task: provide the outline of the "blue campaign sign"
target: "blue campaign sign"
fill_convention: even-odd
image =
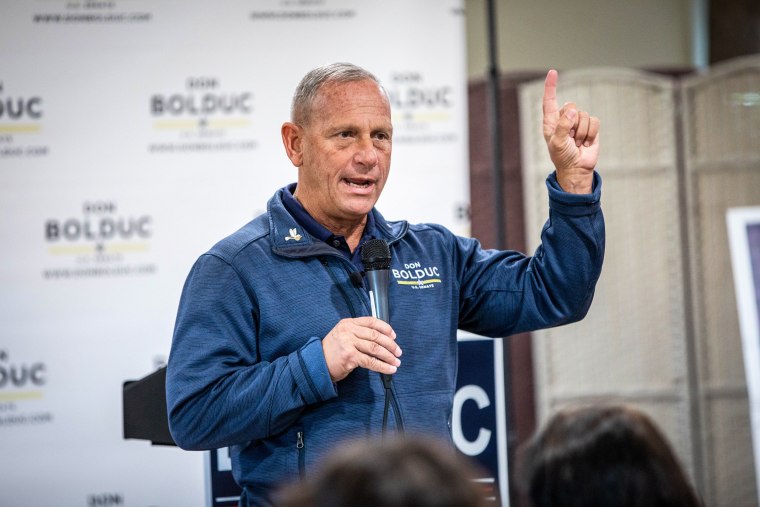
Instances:
[[[214,507],[236,507],[241,493],[241,489],[235,481],[231,471],[231,463],[228,447],[207,452],[207,505]]]
[[[479,464],[487,474],[479,480],[497,505],[508,505],[506,418],[506,406],[504,392],[503,341],[484,338],[459,338],[459,365],[457,383],[457,391],[455,395],[452,418],[452,437],[457,448]]]
[[[504,392],[503,341],[474,337],[465,337],[459,339],[459,364],[457,386],[452,415],[452,437],[457,448],[480,465],[485,474],[478,479],[495,505],[508,506],[506,419],[506,406]],[[232,476],[228,448],[208,452],[207,460],[208,486],[208,506],[213,507],[236,507],[241,491]]]

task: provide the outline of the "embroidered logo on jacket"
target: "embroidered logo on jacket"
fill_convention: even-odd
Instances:
[[[420,262],[404,263],[404,269],[392,269],[391,272],[397,284],[408,286],[416,290],[433,288],[438,284],[442,283],[439,270],[437,266],[422,266]]]
[[[293,240],[297,241],[301,241],[302,235],[298,234],[297,230],[296,228],[292,228],[290,229],[289,230],[289,236],[285,236],[285,241]]]

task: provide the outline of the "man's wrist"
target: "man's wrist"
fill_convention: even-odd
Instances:
[[[552,211],[567,215],[577,216],[593,214],[599,211],[601,202],[601,189],[602,185],[601,176],[594,171],[593,175],[592,192],[587,194],[574,194],[569,192],[565,192],[559,185],[555,171],[548,175],[546,182],[547,188],[549,195],[549,206]]]
[[[582,168],[578,168],[567,171],[557,171],[556,175],[558,184],[564,192],[575,194],[589,194],[593,192],[593,184],[594,172]]]

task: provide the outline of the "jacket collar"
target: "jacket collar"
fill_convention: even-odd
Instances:
[[[287,257],[300,257],[335,253],[334,249],[330,246],[308,234],[288,211],[282,202],[283,192],[287,192],[287,187],[283,187],[276,192],[267,205],[271,243],[274,252]],[[407,232],[408,226],[407,221],[387,222],[375,207],[371,212],[375,221],[375,226],[378,237],[387,241],[390,245],[399,240]]]

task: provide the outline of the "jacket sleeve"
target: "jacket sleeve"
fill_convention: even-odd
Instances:
[[[601,178],[595,173],[592,194],[572,194],[562,191],[553,172],[547,179],[549,195],[549,218],[542,229],[541,243],[531,257],[514,251],[483,250],[475,240],[459,238],[456,247],[455,269],[459,271],[460,289],[460,328],[483,335],[498,337],[580,321],[587,313],[593,298],[595,285],[601,273],[605,244],[604,222],[600,204],[601,192]]]
[[[258,317],[255,295],[247,290],[233,266],[215,255],[205,254],[199,258],[189,274],[182,292],[167,369],[166,392],[170,432],[179,447],[195,450],[211,449],[247,443],[281,431],[293,422],[307,405],[335,397],[337,393],[330,379],[321,346],[321,337],[312,337],[301,347],[270,362],[260,361],[256,321]]]

